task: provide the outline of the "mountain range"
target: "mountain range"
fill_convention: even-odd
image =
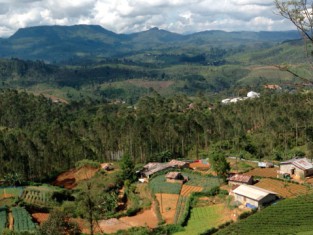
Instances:
[[[123,58],[125,57],[156,50],[174,54],[183,52],[192,55],[207,51],[212,48],[233,49],[252,47],[269,47],[281,42],[288,40],[298,40],[300,37],[297,31],[272,32],[263,31],[259,32],[252,32],[244,31],[240,32],[210,31],[206,31],[185,35],[179,34],[156,28],[148,29],[150,30],[129,34],[118,34],[103,28],[97,25],[75,25],[73,26],[39,26],[20,29],[10,37],[0,39],[0,57],[9,58],[16,57],[21,59],[36,60],[41,60],[58,63],[74,60],[84,59]]]

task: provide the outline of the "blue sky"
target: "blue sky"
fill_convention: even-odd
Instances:
[[[42,25],[63,25],[86,24],[96,24],[117,33],[129,33],[141,31],[156,27],[178,33],[187,33],[207,30],[244,31],[259,31],[263,30],[270,31],[295,29],[291,24],[280,16],[276,14],[273,0],[0,0],[0,37],[7,37],[11,35],[19,28]]]

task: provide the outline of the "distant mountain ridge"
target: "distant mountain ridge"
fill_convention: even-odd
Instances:
[[[253,45],[257,43],[268,43],[273,44],[289,40],[299,39],[300,37],[297,31],[271,32],[250,32],[246,31],[236,32],[228,32],[216,30],[206,31],[185,35],[179,34],[156,28],[148,29],[150,30],[129,34],[118,34],[105,29],[98,25],[76,25],[72,26],[38,26],[19,29],[15,34],[8,38],[0,38],[0,57],[15,57],[23,59],[42,60],[53,62],[57,62],[70,60],[74,58],[91,58],[120,57],[134,53],[152,50],[167,50],[193,48],[208,48],[212,47],[231,48],[242,46]]]

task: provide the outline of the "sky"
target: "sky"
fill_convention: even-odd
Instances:
[[[64,25],[87,24],[101,25],[103,27],[116,33],[130,33],[142,31],[155,27],[177,33],[189,33],[210,30],[241,31],[273,31],[290,30],[295,29],[290,23],[277,14],[273,0],[0,0],[0,37],[9,37],[20,28],[43,25]]]

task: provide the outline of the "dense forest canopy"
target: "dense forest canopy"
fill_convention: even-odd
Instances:
[[[13,171],[22,174],[25,179],[32,179],[41,180],[52,177],[56,173],[73,167],[78,160],[89,159],[100,161],[118,160],[122,154],[127,153],[138,163],[144,163],[148,161],[163,161],[172,158],[197,158],[206,157],[212,151],[217,149],[226,155],[238,156],[256,159],[287,159],[294,155],[300,155],[309,154],[308,143],[312,142],[313,123],[312,118],[313,92],[295,94],[264,92],[260,98],[248,100],[229,105],[213,104],[202,95],[192,99],[182,95],[175,95],[171,97],[164,97],[155,92],[148,96],[143,96],[135,106],[88,100],[67,104],[55,103],[47,98],[13,90],[2,90],[0,94],[0,157],[1,161],[0,172],[4,175]]]

